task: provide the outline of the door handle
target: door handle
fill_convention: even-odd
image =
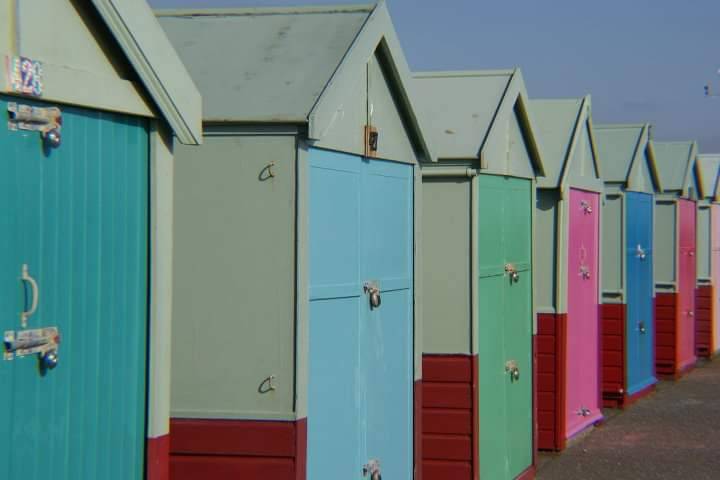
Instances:
[[[638,244],[636,248],[636,257],[640,259],[641,260],[645,260],[646,256],[646,253],[644,249]]]
[[[510,263],[507,263],[504,268],[505,272],[509,274],[511,281],[517,283],[519,280],[519,273],[514,265]]]
[[[37,310],[39,299],[39,288],[36,281],[29,273],[29,268],[27,264],[22,264],[21,281],[28,283],[30,285],[32,294],[32,300],[30,309],[22,312],[21,315],[21,322],[22,328],[26,328],[28,320]]]
[[[377,283],[373,282],[366,282],[363,286],[363,290],[368,296],[371,308],[375,309],[381,306],[381,293]]]
[[[511,382],[519,381],[520,377],[520,371],[516,361],[514,360],[508,360],[505,364],[505,372],[510,374]]]
[[[643,321],[640,321],[638,325],[638,329],[641,334],[645,334],[646,333],[646,329],[645,325]]]

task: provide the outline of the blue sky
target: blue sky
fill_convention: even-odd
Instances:
[[[709,83],[720,96],[720,0],[600,0],[386,0],[410,67],[414,70],[443,70],[522,67],[530,97],[549,98],[592,95],[595,124],[649,122],[653,124],[655,141],[697,139],[701,153],[720,152],[720,98],[705,98],[702,87]],[[154,8],[269,6],[281,5],[364,3],[355,1],[330,0],[148,0]]]

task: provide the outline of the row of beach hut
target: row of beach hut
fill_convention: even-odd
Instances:
[[[0,315],[4,336],[0,406],[7,416],[0,429],[0,462],[9,478],[106,479],[190,480],[199,479],[335,480],[339,478],[453,480],[534,479],[537,450],[561,451],[576,436],[603,421],[603,407],[624,408],[653,391],[658,378],[675,379],[720,350],[720,155],[700,155],[695,142],[655,142],[650,125],[593,125],[591,99],[530,99],[520,70],[410,72],[385,5],[152,12],[143,0],[0,0],[0,74],[0,107],[8,119],[0,131]],[[49,29],[65,32],[48,42]]]

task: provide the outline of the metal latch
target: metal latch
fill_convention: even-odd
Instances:
[[[381,304],[381,297],[380,290],[376,282],[365,282],[363,286],[364,294],[365,292],[368,296],[371,308],[378,308]]]
[[[519,381],[520,377],[520,373],[518,365],[516,360],[508,360],[505,364],[505,372],[510,374],[511,382]]]
[[[636,257],[640,259],[640,260],[644,260],[646,257],[646,253],[644,249],[642,248],[640,244],[638,244],[636,248]]]
[[[520,281],[519,280],[519,273],[514,265],[510,263],[507,263],[504,268],[505,272],[509,274],[511,281],[516,282]]]
[[[646,327],[644,322],[642,321],[641,320],[638,324],[638,329],[641,334],[645,334],[646,332]]]
[[[60,340],[60,335],[57,327],[45,327],[45,328],[5,332],[3,342],[5,351],[4,354],[4,359],[10,361],[17,357],[22,357],[37,354],[40,361],[40,365],[42,369],[47,370],[55,368],[58,363],[58,351]]]
[[[581,407],[576,413],[580,416],[586,417],[591,415],[591,411],[590,409],[585,407]]]
[[[581,265],[580,270],[580,274],[582,278],[586,280],[590,278],[591,276],[590,270],[588,266],[586,265]]]
[[[369,477],[370,480],[382,480],[380,468],[380,464],[379,460],[375,459],[370,459],[368,463],[364,465],[362,470],[363,474],[363,477]]]
[[[592,206],[587,201],[583,200],[582,199],[580,203],[582,208],[586,214],[588,214],[592,213]]]

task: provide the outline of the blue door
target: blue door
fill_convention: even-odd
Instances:
[[[135,118],[62,106],[62,145],[56,149],[45,149],[39,133],[25,130],[10,131],[5,121],[0,129],[0,325],[5,338],[4,359],[0,360],[0,410],[5,415],[0,425],[0,462],[4,478],[76,480],[94,478],[119,480],[143,478],[145,433],[148,228],[148,136],[145,122]],[[24,355],[10,339],[19,339],[25,332],[53,326],[59,335],[57,367],[48,369],[37,353]],[[31,103],[24,99],[0,98],[0,111],[8,113],[8,102]],[[23,321],[20,312],[33,310],[33,303],[38,308]]]
[[[412,458],[413,320],[412,296],[413,214],[413,166],[321,150],[312,150],[310,154],[309,197],[309,266],[310,272],[308,426],[308,479],[361,478],[363,465],[378,459],[383,477],[410,480],[413,472]],[[379,293],[380,305],[372,308],[370,299],[376,287]]]
[[[627,394],[632,395],[656,382],[654,375],[654,365],[653,276],[653,197],[649,194],[634,192],[626,192],[627,210],[626,260],[627,270],[627,320],[626,324],[627,350]]]

